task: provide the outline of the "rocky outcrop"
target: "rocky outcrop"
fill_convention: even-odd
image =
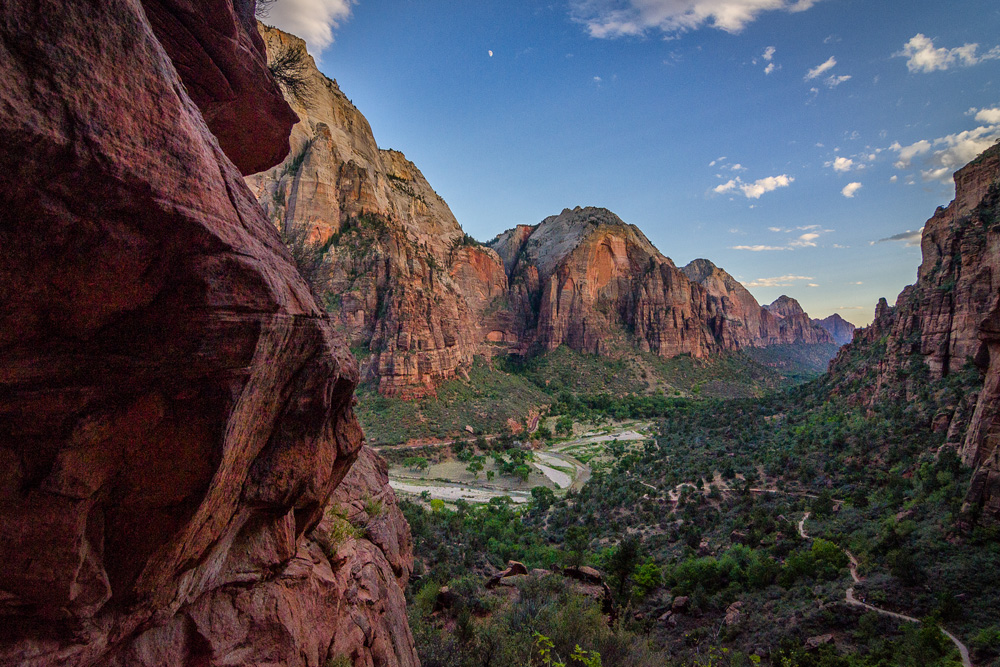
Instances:
[[[974,411],[963,434],[965,419],[957,419],[961,404],[949,430],[949,442],[959,443],[962,459],[976,470],[968,498],[969,508],[975,511],[985,509],[988,516],[1000,519],[1000,465],[997,454],[997,434],[1000,430],[996,406],[1000,367],[997,362],[997,315],[1000,299],[1000,144],[991,148],[955,174],[956,198],[947,208],[939,208],[925,224],[921,245],[923,256],[916,283],[903,290],[892,308],[884,299],[879,302],[872,325],[856,332],[853,343],[843,348],[831,365],[831,373],[842,378],[857,373],[859,359],[868,365],[871,381],[865,383],[857,397],[873,402],[889,391],[909,396],[927,379],[936,380],[961,370],[967,364],[976,364],[987,374]]]
[[[823,319],[812,319],[812,324],[821,328],[828,332],[836,343],[842,345],[849,343],[852,341],[856,326],[835,313]]]
[[[832,337],[806,316],[798,302],[784,295],[768,306],[761,307],[747,289],[729,274],[706,259],[696,259],[682,269],[686,277],[707,289],[712,330],[725,349],[736,349],[785,344],[817,344],[834,342]]]
[[[266,70],[260,39],[253,32],[253,3],[113,0],[87,4],[10,1],[0,14],[0,170],[0,196],[5,204],[0,223],[0,472],[0,663],[26,665],[322,664],[344,652],[358,665],[416,665],[411,639],[404,629],[401,586],[408,572],[408,537],[383,478],[373,466],[351,407],[359,370],[347,347],[297,271],[285,246],[247,189],[240,172],[271,165],[283,156],[293,118]],[[360,494],[384,496],[385,515],[334,559],[322,553],[315,538],[331,509]],[[340,484],[360,456],[362,484]]]
[[[548,218],[536,226],[518,226],[498,236],[489,244],[499,255],[508,274],[513,325],[523,348],[532,344],[546,351],[564,344],[581,351],[607,355],[617,346],[633,346],[666,357],[688,354],[699,358],[720,351],[788,343],[828,343],[833,341],[825,331],[813,325],[795,301],[784,297],[772,307],[763,308],[737,280],[705,259],[695,260],[681,270],[661,254],[635,226],[627,224],[605,209],[579,207]]]
[[[524,354],[565,345],[597,355],[632,346],[666,357],[687,353],[700,358],[717,351],[792,342],[831,342],[825,332],[798,317],[784,318],[761,308],[749,293],[725,273],[724,293],[709,295],[650,244],[642,232],[603,209],[575,209],[533,225],[520,225],[498,236],[487,248],[465,234],[447,206],[412,163],[398,152],[379,149],[367,121],[333,82],[318,71],[301,40],[275,29],[259,27],[272,60],[301,53],[304,87],[286,98],[301,119],[291,133],[291,154],[281,165],[247,179],[258,200],[293,247],[314,258],[322,300],[360,358],[362,378],[375,382],[383,395],[412,398],[433,394],[439,382],[465,374],[476,355],[491,356],[496,350]]]
[[[799,342],[810,344],[833,343],[833,337],[824,329],[814,324],[795,299],[783,295],[764,308],[777,320],[777,328],[772,325],[768,328],[775,332],[770,334],[774,342],[769,344],[781,343],[785,344]]]
[[[495,331],[495,315],[506,292],[506,278],[496,254],[466,237],[444,200],[432,189],[418,169],[399,152],[379,149],[368,122],[333,82],[317,70],[301,39],[262,25],[260,29],[272,59],[298,51],[303,57],[304,94],[287,96],[300,119],[291,133],[292,152],[282,164],[247,180],[272,220],[288,238],[302,237],[326,254],[322,292],[326,305],[362,359],[362,374],[377,381],[381,393],[392,396],[414,397],[433,393],[437,382],[465,373],[482,342]]]
[[[518,337],[548,351],[564,344],[576,350],[598,354],[610,354],[613,345],[627,334],[639,348],[666,357],[684,354],[700,357],[722,349],[708,325],[709,315],[705,289],[689,280],[670,260],[658,252],[636,226],[626,224],[607,209],[578,207],[547,218],[534,228],[517,227],[498,236],[490,245],[498,253],[509,272],[511,306],[519,326]]]

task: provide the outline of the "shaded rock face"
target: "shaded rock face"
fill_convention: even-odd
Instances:
[[[769,325],[769,334],[774,342],[787,343],[802,342],[811,344],[822,343],[833,343],[834,339],[826,330],[814,324],[795,299],[787,296],[782,296],[764,308],[777,320],[777,326]]]
[[[682,269],[686,276],[707,290],[711,319],[711,328],[725,349],[735,349],[797,343],[814,344],[834,342],[832,337],[807,317],[798,302],[784,295],[769,306],[761,307],[747,289],[729,274],[706,259],[696,259]]]
[[[465,372],[482,342],[496,329],[486,310],[494,312],[506,289],[506,278],[496,253],[468,240],[445,202],[433,190],[418,169],[399,152],[379,149],[367,121],[333,82],[320,73],[308,56],[304,70],[308,90],[303,99],[288,98],[300,119],[291,132],[292,151],[282,165],[248,178],[248,183],[273,222],[287,233],[304,233],[314,242],[328,244],[329,276],[326,305],[364,359],[362,373],[377,380],[382,394],[410,398],[434,393],[435,384]],[[261,26],[260,30],[272,57],[291,49],[306,49],[303,40],[278,30]]]
[[[843,345],[851,342],[853,338],[854,332],[857,327],[844,319],[836,313],[825,318],[812,320],[813,325],[821,328],[829,333],[836,343]]]
[[[376,464],[357,470],[368,493],[386,494],[387,513],[343,561],[323,560],[314,541],[333,493],[354,498],[362,484],[341,485],[354,460],[370,461],[351,404],[359,369],[295,268],[287,250],[244,184],[241,172],[269,166],[284,155],[293,116],[264,67],[262,44],[253,31],[253,3],[111,0],[101,3],[7,2],[0,17],[0,172],[0,195],[6,203],[0,222],[0,483],[0,663],[31,665],[321,664],[341,651],[355,656],[355,664],[415,665],[416,659],[405,623],[400,586],[409,568],[408,536]]]
[[[916,283],[902,290],[893,308],[883,299],[877,304],[874,323],[856,332],[853,343],[843,348],[831,365],[831,373],[847,376],[855,359],[866,355],[874,359],[874,379],[861,398],[873,402],[885,391],[913,392],[913,383],[922,381],[920,373],[909,372],[906,381],[898,382],[903,372],[918,366],[927,370],[921,375],[937,380],[961,369],[970,362],[986,371],[986,379],[971,417],[962,416],[963,408],[961,404],[949,430],[948,442],[959,443],[962,459],[976,470],[967,500],[971,509],[982,510],[995,519],[1000,518],[1000,463],[997,452],[999,426],[997,407],[1000,366],[997,362],[1000,298],[1000,145],[992,147],[955,174],[956,198],[947,208],[939,208],[925,224],[921,245],[923,256]]]

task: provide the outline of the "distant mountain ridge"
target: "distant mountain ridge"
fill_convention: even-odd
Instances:
[[[812,320],[813,324],[822,328],[828,332],[833,338],[835,342],[841,345],[847,344],[851,342],[855,331],[857,327],[843,318],[838,314],[835,313],[825,318]]]
[[[466,235],[445,202],[434,191],[417,168],[399,152],[379,149],[367,121],[333,81],[321,74],[307,55],[303,63],[306,95],[286,97],[300,119],[291,136],[292,151],[282,164],[246,180],[273,221],[324,275],[319,290],[329,312],[350,341],[366,380],[376,383],[382,395],[409,398],[433,394],[441,382],[467,373],[476,355],[540,353],[564,345],[579,351],[610,356],[627,347],[665,357],[687,354],[699,358],[729,350],[789,343],[831,343],[833,338],[804,315],[798,305],[779,313],[761,307],[744,287],[708,260],[697,260],[682,270],[653,246],[641,231],[607,210],[593,207],[568,209],[535,225],[517,225],[483,246]],[[273,28],[260,28],[270,55],[304,49],[303,40]]]

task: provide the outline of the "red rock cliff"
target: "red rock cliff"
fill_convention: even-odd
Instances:
[[[797,301],[784,295],[768,306],[761,307],[746,288],[725,271],[705,259],[696,259],[681,269],[689,279],[703,286],[708,293],[711,328],[725,349],[734,349],[796,343],[813,344],[834,342],[831,335],[808,318]]]
[[[253,29],[253,3],[117,0],[92,3],[11,0],[0,13],[0,197],[5,201],[0,226],[0,509],[0,663],[25,665],[128,665],[253,664],[320,665],[342,653],[359,665],[416,665],[400,593],[411,563],[407,529],[351,411],[357,364],[295,269],[285,247],[244,184],[240,172],[264,168],[283,158],[293,117],[266,69],[262,42]],[[344,506],[372,537],[330,545],[328,524]],[[356,516],[359,493],[381,497],[379,516]]]
[[[494,326],[482,316],[495,298],[506,293],[506,277],[495,253],[468,240],[448,207],[427,182],[419,170],[399,152],[379,149],[366,119],[332,81],[319,72],[310,56],[304,57],[305,95],[287,97],[301,119],[292,132],[292,152],[283,164],[247,180],[275,224],[288,234],[305,233],[315,242],[327,244],[328,277],[326,305],[362,356],[365,376],[377,379],[380,391],[386,395],[412,397],[433,393],[436,383],[463,373]],[[295,49],[305,54],[303,41],[278,29],[260,27],[272,58]]]
[[[872,382],[865,387],[861,398],[872,402],[885,392],[909,393],[916,389],[914,383],[923,381],[920,373],[904,372],[917,362],[925,366],[931,380],[942,378],[973,362],[986,371],[985,383],[975,402],[974,413],[969,421],[954,419],[948,441],[959,444],[963,460],[976,469],[968,498],[969,508],[1000,520],[1000,417],[997,407],[1000,396],[1000,318],[1000,176],[1000,144],[990,149],[955,174],[956,198],[947,208],[939,208],[925,224],[921,245],[923,258],[916,283],[904,289],[891,308],[884,299],[879,302],[873,324],[855,333],[854,343],[844,348],[831,365],[832,374],[849,375],[856,359],[867,355],[875,365]]]

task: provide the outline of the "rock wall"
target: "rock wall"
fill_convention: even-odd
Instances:
[[[851,342],[853,338],[854,332],[857,327],[853,324],[843,319],[840,315],[836,313],[825,318],[812,320],[813,325],[820,327],[827,331],[837,344],[843,345]]]
[[[434,393],[436,383],[463,374],[492,328],[482,316],[495,295],[506,292],[506,278],[494,253],[468,240],[444,200],[437,195],[416,166],[397,151],[379,149],[368,122],[333,82],[318,71],[302,40],[276,29],[259,27],[272,58],[297,50],[304,55],[305,94],[286,96],[300,119],[291,132],[292,151],[281,165],[247,179],[272,221],[288,235],[304,234],[311,243],[326,245],[328,274],[322,291],[328,296],[326,305],[362,358],[364,376],[377,380],[381,394],[411,398]]]
[[[830,343],[833,339],[823,330],[814,326],[795,301],[784,297],[774,309],[762,308],[743,286],[708,260],[700,259],[679,270],[669,258],[663,256],[634,225],[628,225],[606,209],[579,207],[548,218],[536,226],[518,226],[498,236],[490,245],[498,252],[509,275],[511,307],[521,342],[530,341],[547,350],[563,344],[582,351],[605,355],[616,345],[632,345],[667,358],[685,353],[699,358],[720,351],[787,343]]]
[[[602,209],[569,209],[536,225],[518,225],[484,246],[469,238],[417,168],[400,153],[379,149],[367,121],[333,82],[318,71],[300,39],[275,29],[259,26],[272,60],[296,52],[302,55],[303,90],[285,97],[301,119],[291,133],[291,152],[281,165],[246,179],[261,205],[293,246],[299,245],[323,257],[322,299],[360,358],[362,378],[376,383],[381,394],[409,399],[433,394],[439,382],[465,374],[476,355],[553,349],[562,344],[598,355],[634,345],[665,357],[687,354],[700,357],[722,350],[794,342],[833,342],[801,312],[787,318],[764,309],[726,273],[726,294],[708,294],[651,245],[639,230]]]
[[[597,354],[609,354],[615,345],[635,341],[640,348],[666,357],[687,353],[700,358],[721,348],[709,329],[705,289],[689,280],[670,260],[658,252],[637,227],[626,224],[607,209],[578,207],[547,218],[535,227],[519,226],[498,236],[491,244],[510,271],[511,305],[517,322],[519,338],[549,351],[563,344],[577,350]]]
[[[784,295],[770,305],[762,307],[744,286],[726,272],[705,259],[696,259],[681,269],[689,279],[705,288],[708,294],[710,325],[716,337],[725,349],[739,349],[749,347],[764,347],[772,345],[801,343],[808,344],[833,343],[833,337],[808,317],[796,300]]]
[[[0,496],[0,663],[23,665],[131,665],[252,664],[319,665],[344,652],[358,665],[416,665],[417,661],[405,623],[400,587],[409,569],[408,533],[351,410],[358,365],[292,263],[290,254],[242,181],[242,173],[272,165],[286,154],[293,116],[266,68],[262,41],[254,30],[252,1],[111,0],[97,3],[10,0],[0,13],[0,168],[0,197],[5,201],[0,227]],[[316,543],[333,508],[360,494],[384,496],[384,511],[367,535],[325,560]],[[361,483],[341,484],[357,458]]]
[[[948,440],[959,445],[962,459],[976,470],[968,498],[968,508],[976,513],[984,509],[989,517],[1000,518],[1000,463],[996,444],[1000,427],[996,410],[1000,367],[997,363],[1000,296],[1000,145],[995,145],[955,174],[956,198],[947,208],[939,208],[925,224],[921,242],[922,260],[916,283],[902,290],[893,308],[883,299],[878,304],[873,324],[855,333],[854,342],[842,349],[830,367],[832,375],[850,376],[859,358],[871,358],[873,379],[858,396],[863,400],[875,401],[887,391],[908,395],[926,376],[935,381],[961,369],[972,362],[986,372],[985,382],[966,430],[965,419],[953,421]],[[916,363],[926,368],[926,374],[904,373]]]

